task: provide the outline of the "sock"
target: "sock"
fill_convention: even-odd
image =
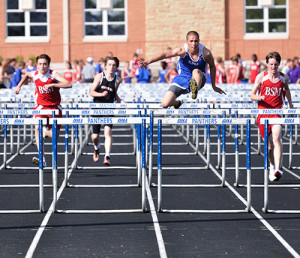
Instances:
[[[110,158],[110,153],[107,154],[106,152],[105,157]]]
[[[97,150],[100,148],[100,142],[97,146],[95,145],[94,144],[94,149]]]

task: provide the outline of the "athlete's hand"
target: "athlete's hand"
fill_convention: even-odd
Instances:
[[[53,84],[47,84],[46,86],[45,84],[43,88],[46,90],[48,90],[48,89],[53,87],[55,85]]]
[[[265,96],[259,96],[258,99],[258,101],[262,101],[265,100]]]
[[[102,91],[102,97],[104,97],[108,95],[108,91],[106,89],[103,93]]]
[[[214,86],[213,89],[214,91],[220,94],[225,94],[226,96],[226,94],[221,88]]]
[[[14,89],[15,94],[19,94],[19,93],[21,89],[21,87],[20,86],[16,86]]]
[[[141,60],[137,63],[139,63],[139,67],[145,69],[143,68],[147,68],[145,67],[149,64],[147,63],[149,62]]]

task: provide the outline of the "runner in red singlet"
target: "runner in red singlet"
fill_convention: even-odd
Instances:
[[[34,109],[40,110],[43,109],[58,109],[60,114],[55,117],[60,117],[62,116],[60,103],[61,101],[60,91],[59,93],[60,88],[71,88],[72,84],[63,77],[54,71],[49,68],[51,60],[49,56],[45,54],[36,57],[37,71],[27,72],[23,77],[17,86],[14,90],[17,95],[20,91],[22,86],[28,78],[32,78],[36,86],[35,91],[35,100],[37,105]],[[48,121],[47,127],[43,129],[43,137],[52,137],[52,130],[48,130],[52,127],[50,126]],[[39,129],[38,125],[35,125],[35,136],[37,148],[39,149]],[[34,115],[33,118],[38,118],[38,117],[50,119],[51,115]],[[37,165],[39,164],[38,158],[34,157],[32,162]],[[43,166],[46,166],[45,156],[43,159]]]
[[[288,85],[289,77],[278,71],[279,63],[280,65],[281,59],[279,52],[271,52],[266,56],[266,60],[268,71],[260,73],[256,78],[255,83],[252,89],[250,96],[251,100],[258,101],[258,109],[278,109],[282,108],[284,101],[285,96],[288,101],[290,108],[293,108],[290,91]],[[281,165],[282,147],[280,142],[280,138],[282,127],[281,125],[270,125],[268,133],[270,135],[268,145],[269,154],[270,170],[269,177],[270,181],[278,181],[284,172],[279,170]],[[264,138],[264,124],[260,124],[260,118],[281,117],[278,115],[258,115],[257,120],[261,136]],[[255,95],[258,91],[259,95]]]

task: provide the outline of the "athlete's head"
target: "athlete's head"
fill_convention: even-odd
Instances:
[[[46,74],[49,68],[51,60],[49,56],[45,54],[43,54],[36,57],[37,70],[42,74]]]
[[[278,63],[279,65],[281,61],[281,57],[279,53],[274,51],[275,52],[270,52],[266,57],[266,63],[269,63],[270,58],[271,59],[275,59]]]
[[[109,73],[114,73],[119,66],[119,59],[117,57],[113,57],[107,56],[104,61],[105,70]]]
[[[199,34],[195,31],[190,31],[189,33],[188,31],[186,38],[188,47],[191,52],[197,52],[199,48],[198,45],[199,47]]]
[[[41,59],[46,59],[48,61],[48,65],[50,65],[51,59],[47,54],[42,54],[36,57],[36,63],[38,63],[38,60]]]
[[[192,36],[196,36],[198,40],[200,39],[199,34],[195,31],[189,31],[186,36],[186,40],[188,40],[189,36],[194,35]]]
[[[277,52],[270,52],[266,57],[266,62],[268,67],[268,71],[275,74],[278,70],[278,66],[279,67],[281,61],[281,57],[279,53]]]

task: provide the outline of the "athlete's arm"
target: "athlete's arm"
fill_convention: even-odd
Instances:
[[[223,90],[215,85],[216,69],[216,68],[213,56],[211,52],[211,51],[206,48],[204,48],[203,51],[203,56],[205,60],[206,60],[209,65],[210,70],[211,80],[212,87],[214,91],[219,93],[227,95],[226,94]]]
[[[18,84],[14,89],[15,94],[19,94],[20,91],[22,86],[27,80],[28,78],[32,78],[33,77],[33,73],[32,75],[33,72],[29,72],[25,73],[23,77],[22,77],[20,82]]]
[[[171,57],[180,56],[180,57],[184,57],[186,51],[185,51],[184,47],[179,47],[177,48],[172,49],[174,50],[169,50],[165,51],[160,54],[156,56],[143,61],[139,61],[139,65],[141,68],[145,68],[146,66],[150,64],[158,61],[161,60]]]
[[[102,76],[103,72],[100,73],[95,76],[95,77],[90,90],[90,96],[93,97],[103,97],[107,95],[108,93],[108,91],[103,91],[105,92],[100,93],[96,91],[97,86],[101,83],[102,79]]]
[[[53,83],[45,85],[44,87],[46,90],[52,87],[61,88],[70,88],[72,87],[72,83],[67,80],[62,76],[58,73],[56,73],[55,72],[54,77],[58,82],[59,83]]]
[[[255,82],[250,94],[250,99],[254,101],[258,101],[266,99],[265,98],[265,96],[260,96],[256,95],[257,92],[260,88],[262,83],[263,73],[261,73],[256,77]]]
[[[285,84],[284,88],[286,93],[286,97],[288,101],[290,109],[291,108],[293,108],[292,100],[290,91],[289,87],[288,83],[289,85],[289,76],[285,75],[284,78],[285,76]]]

